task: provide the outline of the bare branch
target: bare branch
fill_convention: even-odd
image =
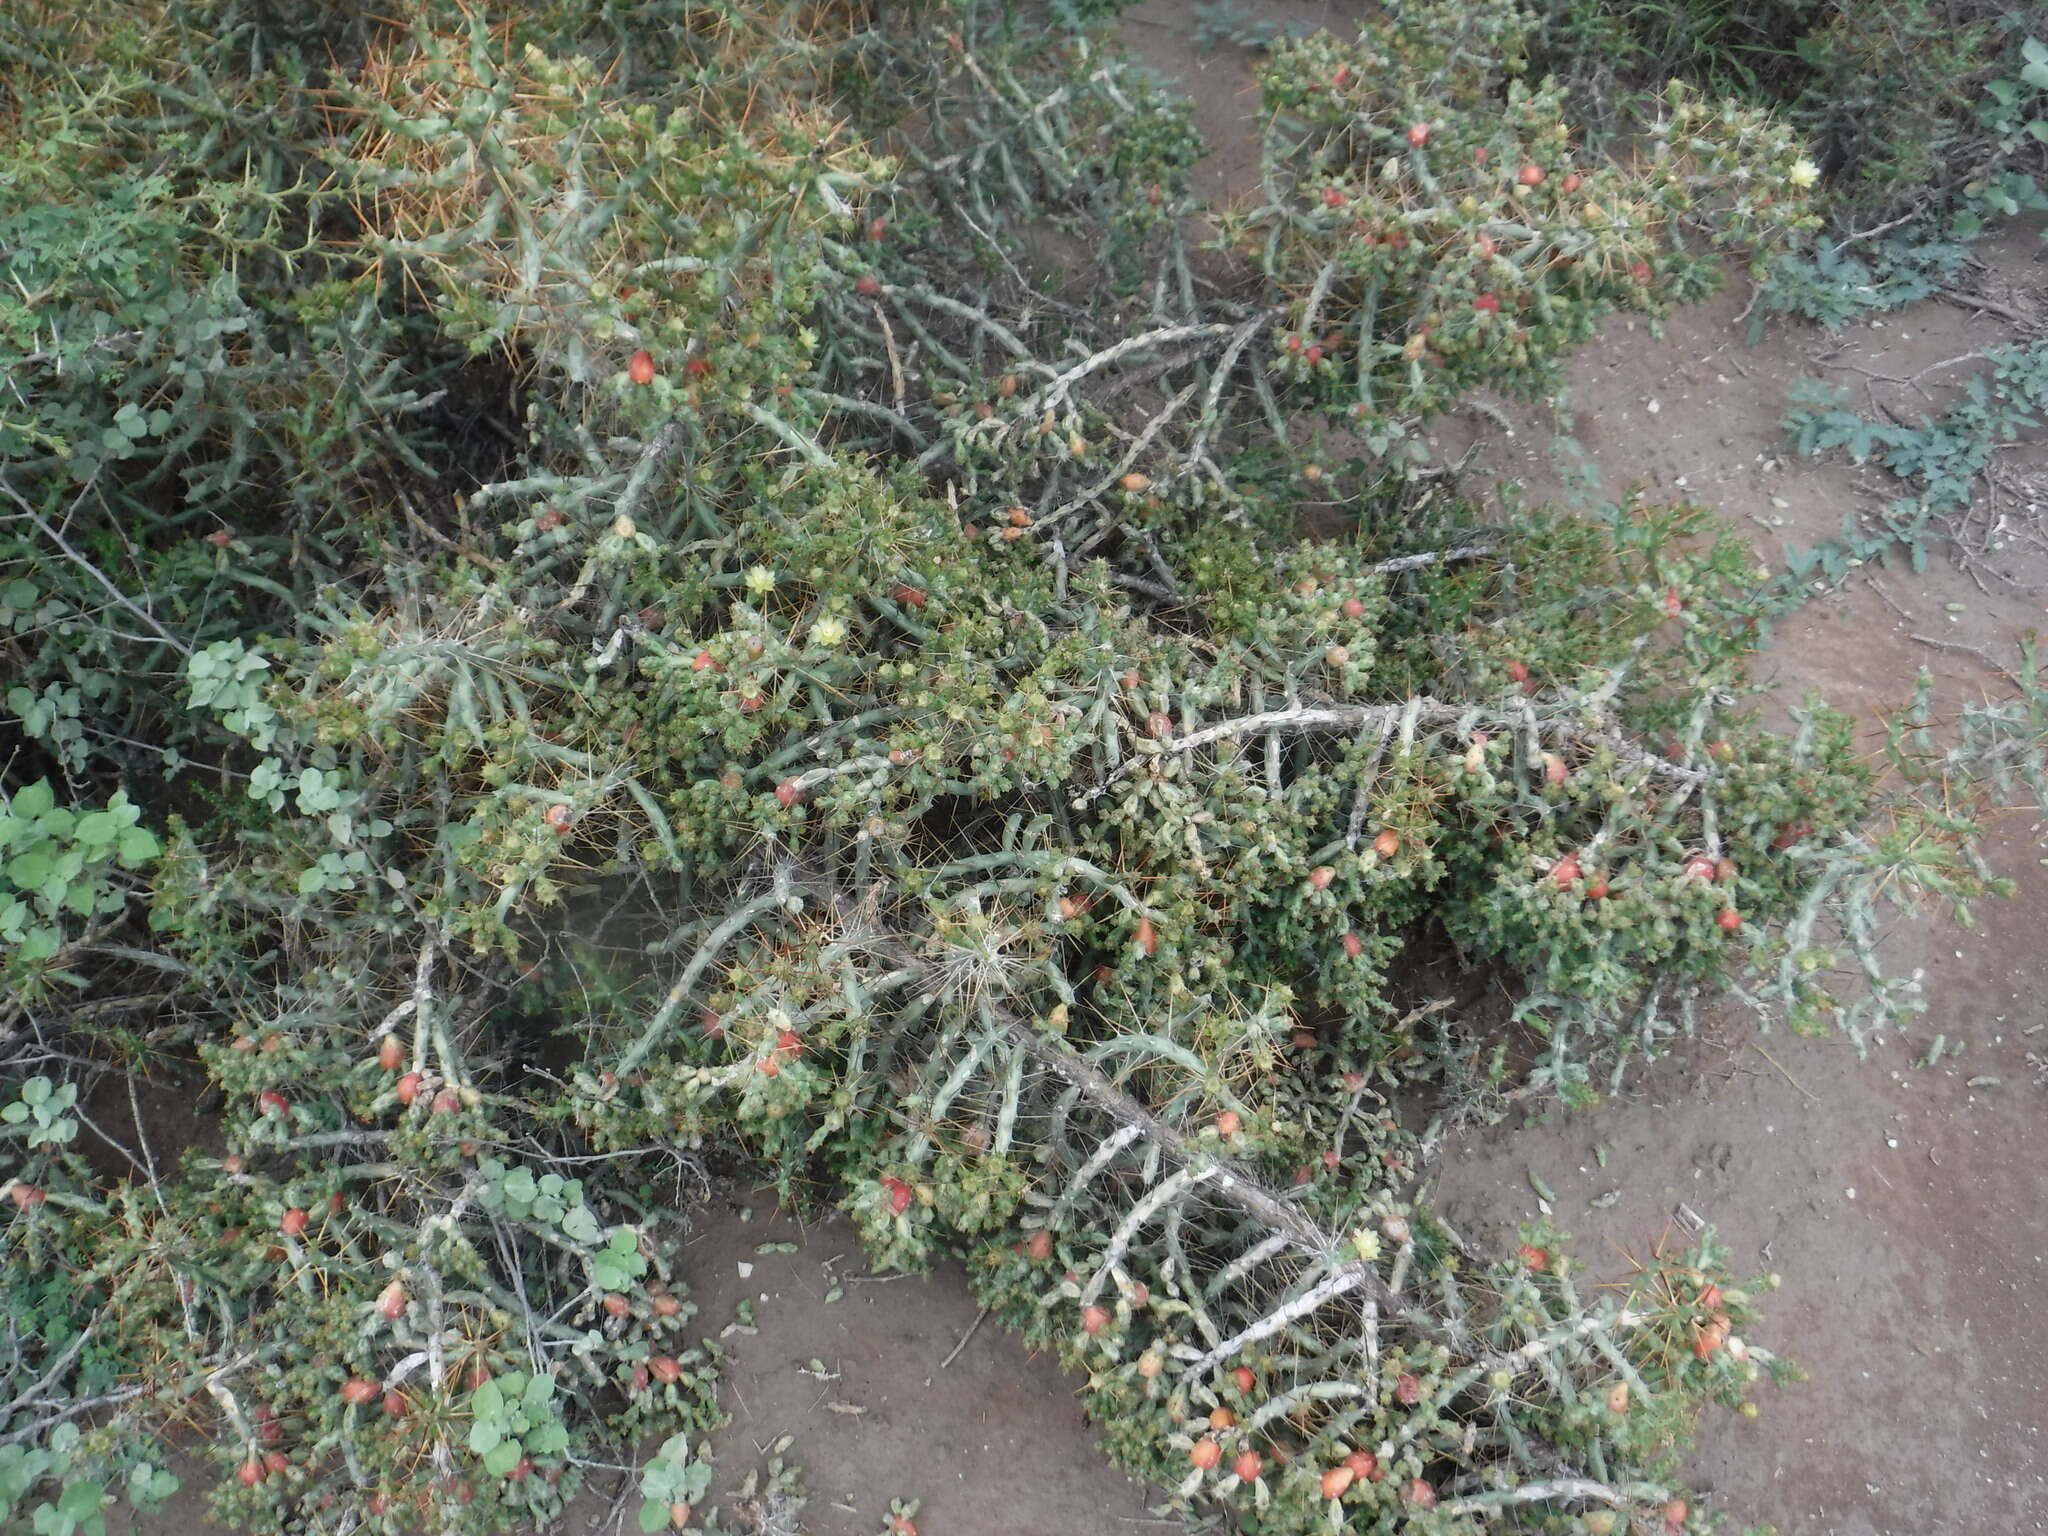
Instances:
[[[68,543],[60,531],[51,525],[29,502],[10,486],[0,481],[0,490],[23,509],[23,513],[58,549],[66,558],[85,572],[111,595],[115,602],[139,619],[162,641],[183,657],[189,658],[193,654],[190,648],[171,634],[148,612],[132,600],[102,572]],[[81,503],[93,484],[90,479],[78,498]]]

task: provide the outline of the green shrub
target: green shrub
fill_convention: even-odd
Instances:
[[[46,779],[17,789],[8,802],[0,802],[0,937],[11,949],[7,971],[11,984],[30,993],[41,991],[38,970],[54,960],[64,948],[65,930],[120,913],[130,896],[118,874],[144,867],[160,850],[155,836],[138,824],[142,811],[117,789],[104,809],[77,811],[58,805]]]
[[[1511,155],[1568,144],[1557,95],[1514,84],[1519,12],[1487,6],[1484,63],[1451,67],[1453,11],[1275,51],[1269,202],[1228,232],[1267,242],[1236,293],[1197,284],[1184,242],[1190,115],[1069,25],[1032,37],[976,3],[799,17],[735,2],[466,13],[423,0],[390,17],[107,2],[84,17],[39,13],[10,41],[25,96],[0,153],[37,173],[44,300],[7,322],[28,401],[3,450],[16,504],[3,530],[10,919],[54,934],[0,975],[0,1019],[34,1018],[65,1072],[10,1034],[6,1247],[6,1520],[83,1527],[118,1482],[144,1507],[164,1494],[157,1437],[196,1426],[222,1518],[260,1532],[530,1529],[649,1432],[666,1442],[635,1479],[643,1530],[697,1521],[718,1368],[676,1275],[685,1211],[718,1163],[745,1157],[797,1201],[836,1201],[888,1264],[962,1254],[1005,1321],[1084,1367],[1118,1459],[1271,1532],[1434,1514],[1435,1529],[1662,1519],[1692,1416],[1783,1370],[1710,1244],[1597,1299],[1547,1230],[1509,1259],[1466,1253],[1414,1193],[1425,1142],[1397,1111],[1422,1086],[1462,1116],[1532,1091],[1593,1103],[1730,983],[1800,1027],[1880,1028],[1918,1001],[1873,968],[1877,901],[1991,888],[1972,851],[1973,774],[2039,772],[2041,711],[1978,710],[1970,750],[1878,785],[1824,709],[1781,735],[1754,715],[1742,661],[1770,610],[1743,553],[1697,509],[1630,504],[1589,520],[1533,511],[1497,528],[1421,477],[1295,444],[1285,411],[1373,398],[1397,424],[1485,378],[1536,386],[1598,311],[1698,292],[1714,238],[1767,248],[1804,218],[1756,180],[1796,166],[1791,140],[1748,111],[1674,95],[1664,150],[1587,176],[1597,214],[1500,182]],[[107,1175],[67,1138],[81,1060],[133,1072],[181,1060],[219,1097],[218,1137]],[[1377,334],[1341,379],[1286,346],[1331,313],[1425,326],[1476,281],[1471,239],[1514,210],[1485,275],[1540,319],[1498,371],[1446,321],[1434,385]],[[1434,213],[1419,156],[1382,177],[1378,141],[1428,104],[1461,200]],[[1426,248],[1385,264],[1314,210],[1332,174],[1356,177],[1352,216],[1402,221]],[[1060,220],[1097,235],[1086,280],[1045,292],[1023,244]],[[1437,994],[1445,967],[1515,1001],[1512,1025]],[[1358,77],[1340,124],[1318,93],[1344,60]],[[1301,536],[1307,499],[1335,503],[1341,536]]]
[[[1825,209],[1840,229],[1862,228],[1919,212],[1943,221],[1960,214],[1966,233],[1985,217],[2040,206],[2046,130],[2031,125],[2048,120],[2042,38],[2030,8],[2007,0],[1972,0],[1960,5],[1911,0],[1666,0],[1653,4],[1619,4],[1612,0],[1539,0],[1535,66],[1570,83],[1586,109],[1612,128],[1626,129],[1628,90],[1655,91],[1672,77],[1778,109],[1811,142],[1827,179]]]
[[[1787,547],[1784,586],[1796,593],[1816,577],[1831,585],[1842,582],[1851,563],[1905,554],[1915,573],[1924,570],[1932,550],[1940,545],[1965,562],[1984,562],[2017,548],[2042,547],[2041,521],[2024,486],[1996,473],[1996,455],[2048,420],[2048,346],[1995,346],[1982,355],[1990,370],[1963,378],[1959,399],[1938,417],[1871,419],[1849,408],[1847,392],[1812,379],[1795,382],[1784,426],[1797,453],[1808,458],[1839,452],[1858,465],[1875,460],[1911,491],[1886,503],[1876,516],[1846,527],[1842,537],[1812,548]]]
[[[1481,384],[1532,396],[1555,391],[1565,350],[1590,339],[1601,316],[1622,309],[1660,314],[1719,283],[1719,247],[1747,250],[1757,268],[1813,225],[1803,195],[1817,173],[1790,132],[1759,112],[1710,102],[1674,85],[1629,162],[1587,153],[1572,141],[1562,87],[1523,81],[1526,13],[1510,0],[1481,5],[1414,4],[1369,25],[1354,44],[1320,37],[1276,47],[1261,77],[1267,120],[1265,199],[1242,227],[1289,308],[1273,367],[1281,378],[1304,381],[1328,410],[1345,412],[1380,449],[1408,419],[1442,410]]]

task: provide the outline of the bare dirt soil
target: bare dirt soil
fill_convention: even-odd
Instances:
[[[706,1334],[716,1337],[743,1298],[752,1297],[760,1332],[725,1337],[729,1386],[721,1398],[733,1421],[713,1441],[720,1486],[730,1487],[781,1434],[798,1436],[789,1456],[802,1466],[812,1494],[802,1519],[811,1536],[876,1536],[893,1497],[920,1499],[919,1530],[937,1533],[1142,1532],[1178,1528],[1149,1520],[1143,1489],[1107,1465],[1073,1396],[1073,1386],[1047,1356],[1034,1357],[993,1323],[975,1328],[978,1308],[957,1265],[926,1276],[870,1275],[854,1231],[838,1218],[806,1228],[773,1211],[772,1190],[744,1202],[757,1218],[745,1223],[733,1209],[712,1215],[690,1245],[692,1286]],[[797,1252],[761,1254],[760,1244],[796,1242]],[[823,1299],[836,1286],[843,1296],[830,1305]]]

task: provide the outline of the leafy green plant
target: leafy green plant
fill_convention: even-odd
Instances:
[[[0,977],[10,988],[39,989],[52,978],[50,968],[63,952],[68,923],[89,922],[121,912],[133,895],[120,874],[145,868],[161,851],[155,835],[139,824],[142,811],[117,789],[103,808],[81,811],[59,805],[47,779],[20,787],[0,805],[0,938],[10,946],[10,957]]]
[[[1766,322],[1772,314],[1794,313],[1832,330],[1940,294],[1958,278],[1970,261],[1969,247],[1956,239],[1923,234],[1893,234],[1864,249],[1821,238],[1809,252],[1781,252],[1762,280],[1751,320],[1750,341],[1760,340]]]
[[[2020,39],[2016,56],[1983,84],[1984,95],[1977,109],[1977,122],[1993,141],[1984,163],[1962,190],[1971,213],[1957,223],[1960,234],[1974,235],[1989,220],[2048,208],[2048,76],[2048,43],[2036,35]]]
[[[267,749],[274,739],[277,715],[263,699],[264,676],[271,666],[268,659],[239,640],[224,640],[193,653],[186,662],[189,704],[194,708],[218,712],[226,729],[246,738],[259,751]],[[266,784],[261,797],[268,799],[276,785]]]
[[[84,770],[88,751],[80,718],[82,701],[79,689],[52,682],[39,691],[23,686],[8,689],[5,706],[17,717],[25,734],[47,748],[67,773],[76,774]]]
[[[914,1517],[921,1506],[921,1500],[892,1498],[887,1515],[884,1520],[880,1536],[916,1536]]]
[[[1205,53],[1226,45],[1252,50],[1267,50],[1284,38],[1300,36],[1308,28],[1290,19],[1248,15],[1238,0],[1197,0],[1192,9],[1193,25],[1189,35],[1194,48]]]
[[[20,1086],[19,1098],[0,1108],[0,1122],[21,1128],[27,1145],[32,1151],[43,1146],[61,1146],[75,1138],[79,1123],[68,1114],[77,1101],[76,1084],[55,1085],[48,1077],[29,1078]]]
[[[642,1466],[639,1491],[642,1500],[637,1519],[644,1536],[672,1528],[680,1531],[688,1526],[694,1506],[702,1500],[710,1484],[711,1463],[702,1456],[694,1454],[687,1436],[671,1436]]]
[[[530,1474],[537,1459],[556,1457],[568,1448],[570,1437],[554,1401],[555,1382],[549,1375],[512,1372],[485,1381],[469,1395],[471,1421],[466,1443],[469,1450],[481,1458],[482,1471],[498,1477],[519,1479]]]
[[[1858,464],[1875,461],[1910,488],[1911,494],[1891,500],[1870,527],[1850,516],[1839,539],[1813,549],[1788,548],[1786,581],[1797,587],[1817,577],[1838,585],[1853,564],[1884,558],[1902,547],[1915,571],[1924,570],[1931,547],[1944,543],[1968,560],[1984,561],[2016,543],[2040,545],[2044,533],[2023,492],[2016,497],[2002,486],[1985,493],[1986,474],[1996,475],[1996,455],[2048,419],[2048,345],[2000,346],[1983,354],[1989,368],[1964,378],[1960,399],[1940,415],[1913,422],[1865,417],[1849,407],[1847,392],[1811,382],[1794,385],[1794,408],[1783,421],[1797,452],[1808,458],[1839,452]]]
[[[105,1536],[107,1506],[115,1500],[104,1482],[90,1475],[78,1475],[83,1431],[74,1423],[58,1424],[42,1444],[31,1447],[14,1440],[0,1447],[0,1526],[34,1532],[36,1536]],[[137,1515],[154,1515],[180,1486],[175,1474],[144,1459],[135,1459],[118,1485]],[[55,1497],[34,1502],[36,1491],[55,1485]],[[25,1515],[27,1524],[16,1524]]]

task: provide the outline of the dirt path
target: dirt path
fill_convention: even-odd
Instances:
[[[801,1466],[811,1495],[802,1517],[809,1536],[876,1536],[893,1497],[921,1500],[917,1526],[937,1536],[1023,1536],[1038,1532],[1143,1533],[1178,1529],[1149,1520],[1142,1489],[1106,1464],[1067,1382],[1049,1356],[1033,1356],[993,1322],[976,1329],[949,1366],[943,1362],[975,1325],[978,1309],[957,1264],[926,1276],[870,1275],[854,1230],[838,1218],[805,1228],[786,1217],[773,1217],[772,1190],[748,1200],[752,1222],[727,1209],[707,1217],[689,1246],[689,1273],[703,1331],[715,1338],[743,1298],[752,1297],[760,1332],[725,1337],[727,1383],[720,1400],[733,1420],[714,1440],[716,1495],[734,1485],[780,1435],[794,1434],[789,1458]],[[795,1253],[760,1253],[770,1243],[796,1243]]]

